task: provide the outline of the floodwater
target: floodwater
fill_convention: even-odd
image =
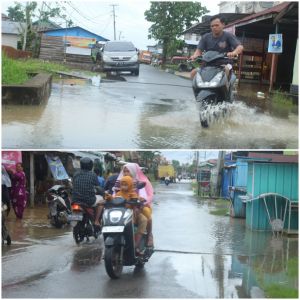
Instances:
[[[130,149],[135,148],[150,149],[199,148],[203,149],[212,148],[241,149],[248,148],[296,148],[298,143],[298,115],[290,111],[282,113],[269,105],[267,100],[257,100],[252,89],[247,86],[240,86],[242,92],[240,98],[244,101],[236,101],[229,109],[230,113],[216,122],[208,129],[201,128],[190,81],[162,71],[150,66],[141,65],[140,77],[126,75],[108,80],[102,79],[99,87],[88,80],[74,79],[63,79],[53,82],[52,94],[47,103],[39,106],[22,106],[4,105],[2,111],[2,140],[4,148],[101,148],[107,148]]]
[[[50,227],[46,218],[47,208],[41,207],[26,210],[26,215],[24,221],[16,222],[13,214],[9,218],[8,226],[13,236],[12,247],[2,246],[2,298],[9,298],[252,298],[264,298],[266,289],[274,284],[283,288],[298,290],[298,275],[291,275],[293,267],[298,270],[298,238],[274,237],[268,232],[253,232],[246,229],[244,220],[209,214],[215,206],[213,200],[209,201],[198,200],[192,193],[190,184],[178,183],[167,186],[163,184],[157,185],[153,208],[153,231],[156,251],[141,272],[131,267],[125,267],[121,279],[116,281],[110,280],[105,272],[103,258],[103,239],[92,241],[77,247],[72,238],[71,227],[66,227],[60,230]]]

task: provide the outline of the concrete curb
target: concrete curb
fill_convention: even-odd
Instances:
[[[50,96],[51,92],[52,82],[52,74],[40,73],[28,80],[28,81],[21,85],[2,85],[2,104],[11,104],[34,105],[38,105],[42,103],[47,101]]]

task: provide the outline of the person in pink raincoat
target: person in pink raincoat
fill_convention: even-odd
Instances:
[[[134,181],[134,186],[139,197],[145,199],[145,204],[142,210],[142,214],[146,217],[148,221],[147,223],[148,241],[147,246],[153,247],[152,221],[152,210],[153,192],[153,188],[151,183],[147,177],[143,172],[138,164],[134,163],[126,163],[123,167],[117,179],[115,186],[115,192],[119,191],[120,181],[123,176],[131,176]],[[138,189],[138,183],[145,183],[145,187]]]
[[[21,163],[17,163],[16,166],[16,171],[10,170],[12,186],[11,187],[11,203],[17,218],[20,219],[24,218],[23,217],[23,213],[26,206],[27,200],[26,181],[26,177]]]

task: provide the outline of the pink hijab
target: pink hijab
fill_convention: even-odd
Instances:
[[[144,188],[138,190],[138,192],[139,196],[145,198],[146,202],[146,204],[150,205],[152,204],[153,196],[153,188],[149,180],[145,174],[143,172],[138,164],[134,163],[128,163],[123,166],[123,167],[117,179],[118,180],[119,180],[124,176],[123,173],[124,168],[126,167],[129,171],[133,179],[138,182],[145,182],[146,184]]]

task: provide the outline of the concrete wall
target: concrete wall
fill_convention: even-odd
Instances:
[[[6,46],[10,46],[16,49],[17,49],[17,43],[20,39],[21,38],[17,35],[6,34],[2,34],[1,39],[2,37],[2,41],[1,44]]]
[[[39,73],[31,79],[26,82],[22,85],[2,85],[2,104],[13,104],[34,105],[38,105],[42,103],[47,101],[51,93],[52,81],[52,75],[41,73]]]

